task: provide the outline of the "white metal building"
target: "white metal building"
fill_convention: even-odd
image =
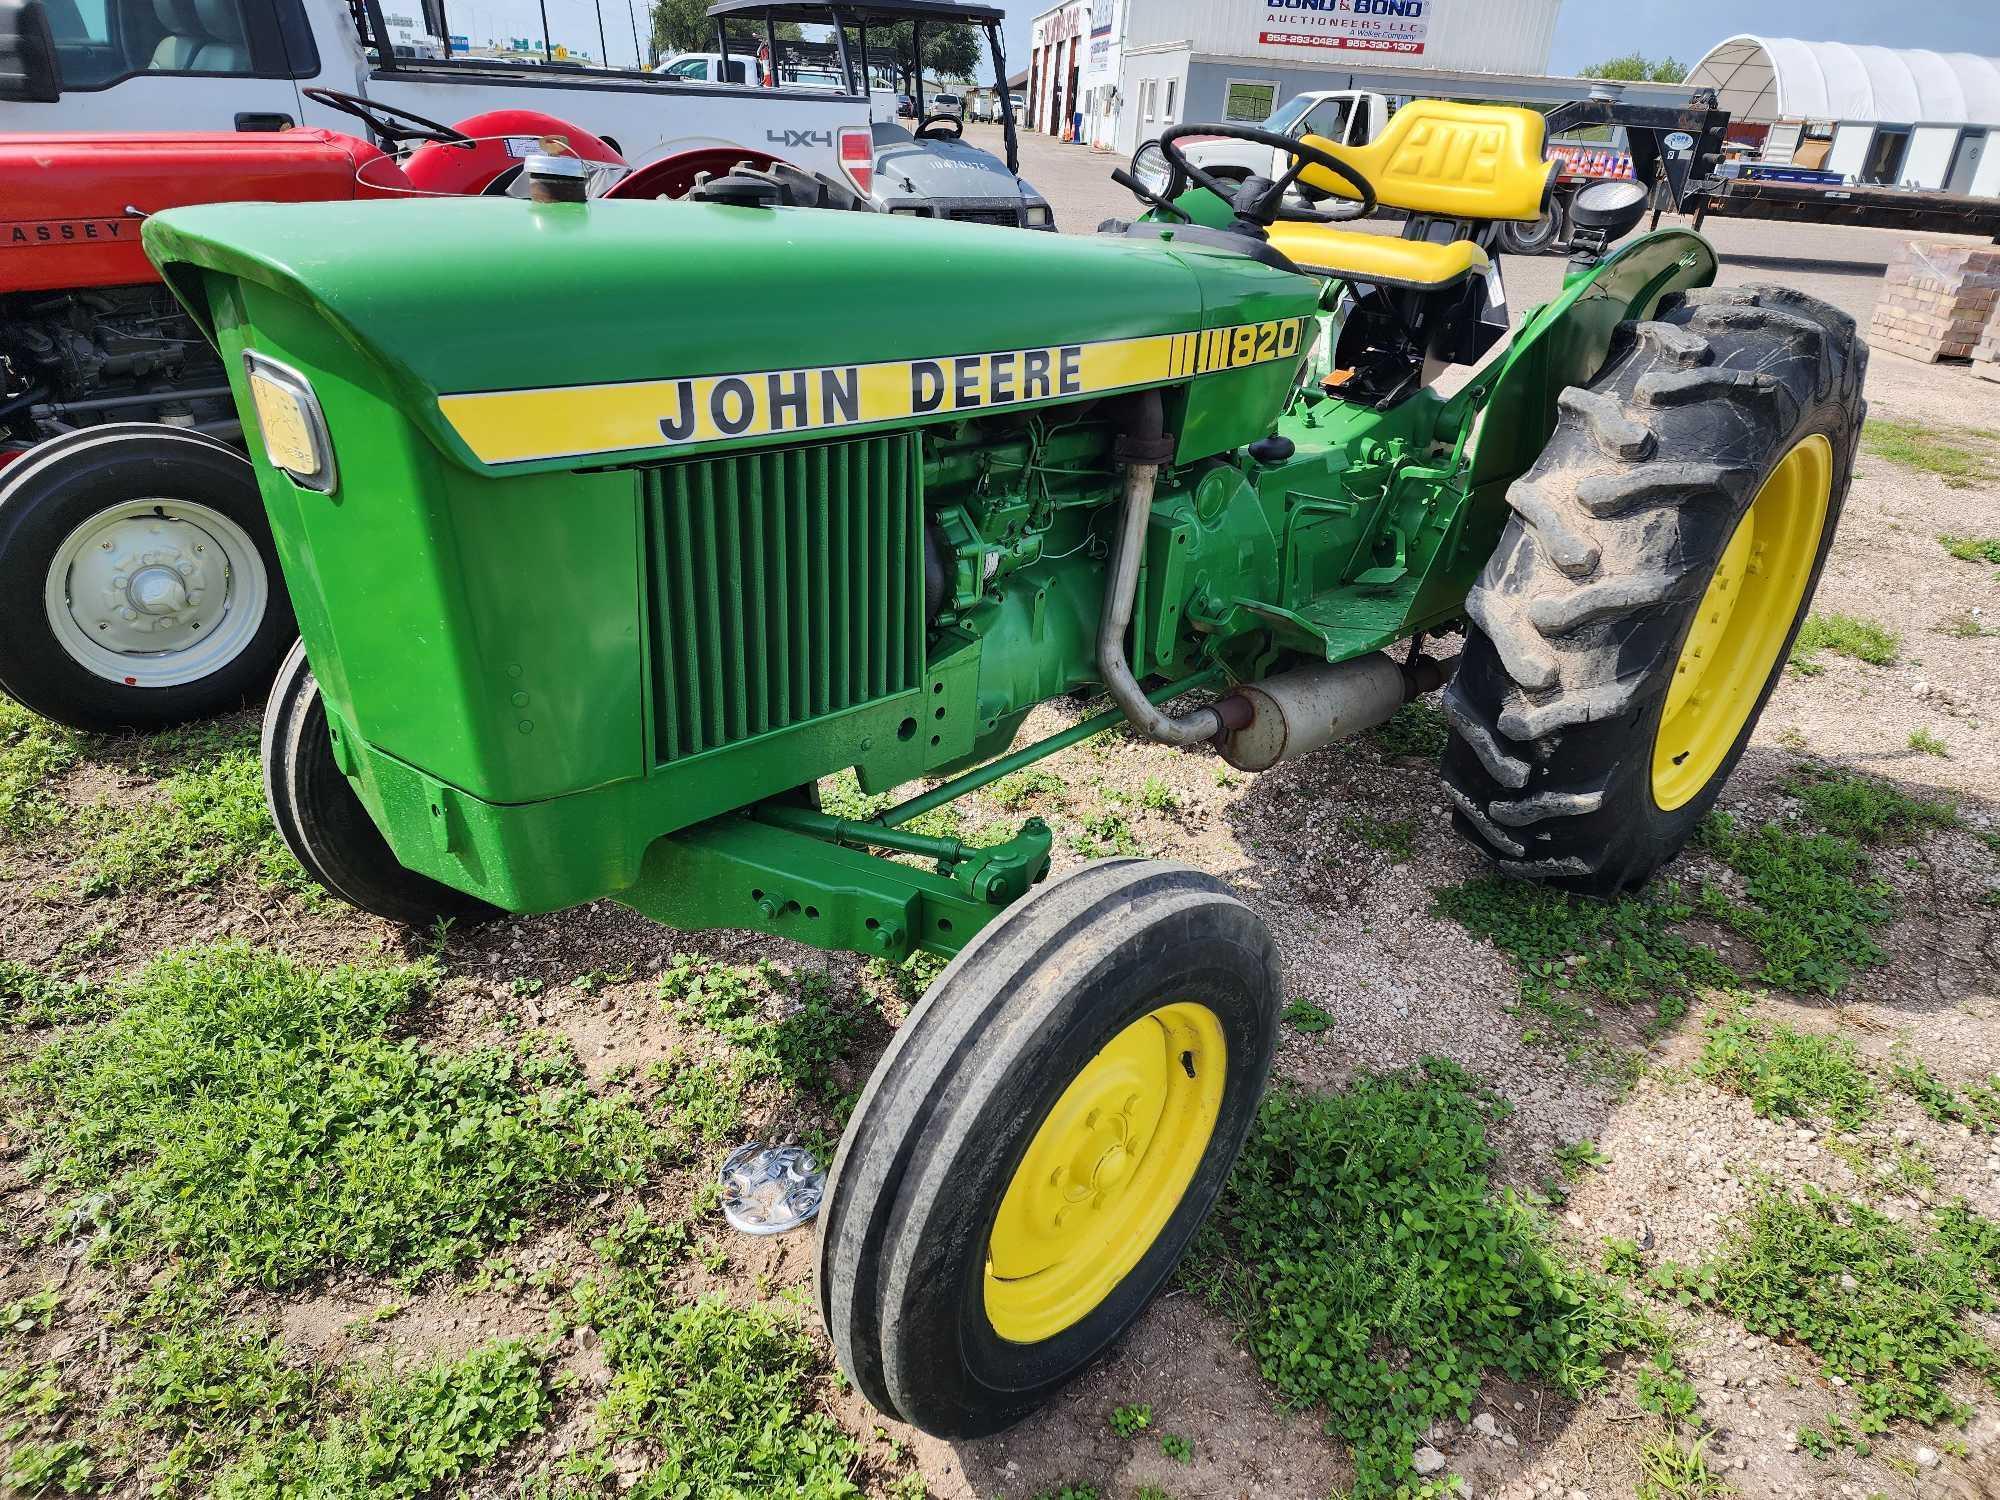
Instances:
[[[1685,80],[1689,86],[1714,88],[1733,121],[1766,126],[1799,125],[1831,141],[1821,165],[1857,182],[1943,190],[1980,196],[2000,196],[2000,58],[1746,35],[1729,37],[1700,59]],[[1797,130],[1770,139],[1795,140]]]
[[[1279,102],[1300,92],[1355,87],[1391,94],[1427,94],[1529,101],[1570,97],[1576,90],[1549,91],[1545,72],[1561,0],[1066,0],[1037,16],[1031,32],[1028,127],[1079,138],[1126,153],[1171,123],[1187,120],[1261,123]]]

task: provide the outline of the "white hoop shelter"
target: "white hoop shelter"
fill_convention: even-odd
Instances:
[[[1740,34],[1717,44],[1694,65],[1684,82],[1690,87],[1715,89],[1719,104],[1736,121],[1767,126],[1798,122],[1832,127],[1833,139],[1824,166],[1856,181],[2000,197],[2000,57]]]

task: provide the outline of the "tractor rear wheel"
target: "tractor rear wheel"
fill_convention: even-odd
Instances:
[[[1219,1195],[1254,1118],[1272,1057],[1281,993],[1275,946],[1264,924],[1214,879],[1186,867],[1141,859],[1091,863],[1041,887],[982,931],[939,977],[878,1065],[847,1128],[830,1175],[820,1234],[818,1280],[822,1309],[841,1364],[875,1406],[939,1437],[975,1437],[1003,1429],[1025,1416],[1115,1342],[1165,1282]]]
[[[1597,378],[1561,392],[1556,429],[1539,460],[1508,492],[1514,515],[1466,605],[1472,628],[1444,706],[1453,733],[1442,768],[1459,828],[1505,871],[1604,895],[1639,886],[1683,847],[1743,752],[1808,608],[1847,493],[1865,406],[1861,392],[1868,352],[1845,313],[1788,288],[1762,286],[1669,296],[1653,321],[1626,325]]]
[[[283,841],[311,877],[330,892],[359,909],[412,927],[428,927],[445,918],[468,926],[503,915],[500,909],[401,865],[335,760],[329,719],[302,642],[296,642],[281,665],[267,703],[262,733],[262,764],[267,806]]]
[[[296,630],[254,472],[242,453],[213,437],[156,423],[116,423],[81,429],[40,444],[0,472],[0,688],[47,718],[84,730],[157,729],[226,711],[262,691]]]

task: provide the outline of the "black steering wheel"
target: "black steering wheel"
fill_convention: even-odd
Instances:
[[[1365,217],[1379,206],[1375,189],[1362,174],[1346,162],[1301,139],[1244,125],[1185,123],[1169,126],[1157,139],[1168,162],[1190,181],[1232,204],[1238,219],[1265,226],[1278,221],[1332,222]],[[1294,162],[1289,170],[1274,183],[1256,174],[1240,185],[1221,179],[1189,160],[1175,142],[1190,136],[1223,137],[1271,147],[1289,154]],[[1307,165],[1321,166],[1346,181],[1359,195],[1359,206],[1343,213],[1296,207],[1286,202],[1286,193]]]
[[[959,140],[963,134],[963,121],[961,117],[947,113],[933,113],[925,116],[912,134],[919,139]]]
[[[365,122],[381,140],[393,145],[415,142],[461,145],[473,145],[473,138],[455,128],[402,109],[360,96],[321,87],[310,87],[301,91],[305,97],[334,110],[353,116]]]

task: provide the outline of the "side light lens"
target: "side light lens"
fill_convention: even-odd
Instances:
[[[872,131],[865,127],[848,127],[840,130],[838,138],[838,161],[842,172],[861,195],[868,196],[872,192],[875,154]]]
[[[244,351],[244,362],[260,433],[269,461],[304,487],[327,493],[335,487],[337,476],[333,452],[324,417],[309,382],[296,371],[254,351]]]
[[[1025,223],[1032,227],[1045,227],[1052,224],[1052,211],[1046,203],[1028,203],[1025,212]]]

